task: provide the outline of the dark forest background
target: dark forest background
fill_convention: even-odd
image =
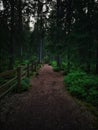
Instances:
[[[0,0],[0,72],[15,68],[16,67],[21,64],[25,64],[31,62],[43,63],[47,63],[51,64],[56,71],[63,70],[66,75],[64,80],[68,87],[68,89],[73,95],[77,96],[82,99],[92,103],[95,105],[98,105],[98,0]],[[32,24],[32,27],[29,25]]]

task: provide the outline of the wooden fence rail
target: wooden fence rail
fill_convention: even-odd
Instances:
[[[2,80],[6,82],[0,83],[0,99],[2,97],[10,91],[15,87],[17,87],[17,90],[20,90],[21,86],[21,83],[22,79],[26,78],[24,77],[29,77],[31,72],[36,71],[38,65],[36,64],[35,64],[31,63],[33,64],[28,64],[25,66],[20,66],[15,69],[16,70],[11,70],[1,73],[0,72],[0,76],[1,82]]]

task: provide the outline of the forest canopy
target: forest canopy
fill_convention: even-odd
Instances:
[[[61,61],[66,62],[66,69],[69,71],[74,68],[78,68],[82,69],[87,72],[90,73],[90,72],[98,74],[98,0],[41,0],[0,0],[0,71],[8,70],[14,67],[18,64],[22,63],[26,61],[35,60],[39,62],[44,62],[46,59],[49,62],[56,59],[58,67],[61,66]]]

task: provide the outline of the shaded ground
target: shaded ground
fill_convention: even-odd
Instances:
[[[61,73],[53,72],[52,68],[48,65],[44,65],[40,71],[38,76],[34,78],[33,77],[31,82],[32,86],[29,91],[21,94],[15,94],[9,97],[10,98],[5,98],[1,103],[3,107],[1,108],[0,117],[0,130],[96,130],[98,129],[94,129],[93,125],[94,117],[89,112],[77,105],[73,98],[69,95],[65,89],[63,82],[63,77]]]

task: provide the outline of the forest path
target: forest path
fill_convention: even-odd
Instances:
[[[92,125],[93,116],[92,118],[90,114],[90,113],[85,110],[86,109],[81,109],[81,108],[67,92],[63,83],[63,75],[59,72],[53,72],[51,66],[45,65],[39,70],[39,75],[34,78],[33,77],[31,82],[32,86],[29,91],[25,92],[21,94],[16,94],[6,99],[6,104],[5,102],[1,113],[0,114],[1,121],[0,130],[95,130]]]

